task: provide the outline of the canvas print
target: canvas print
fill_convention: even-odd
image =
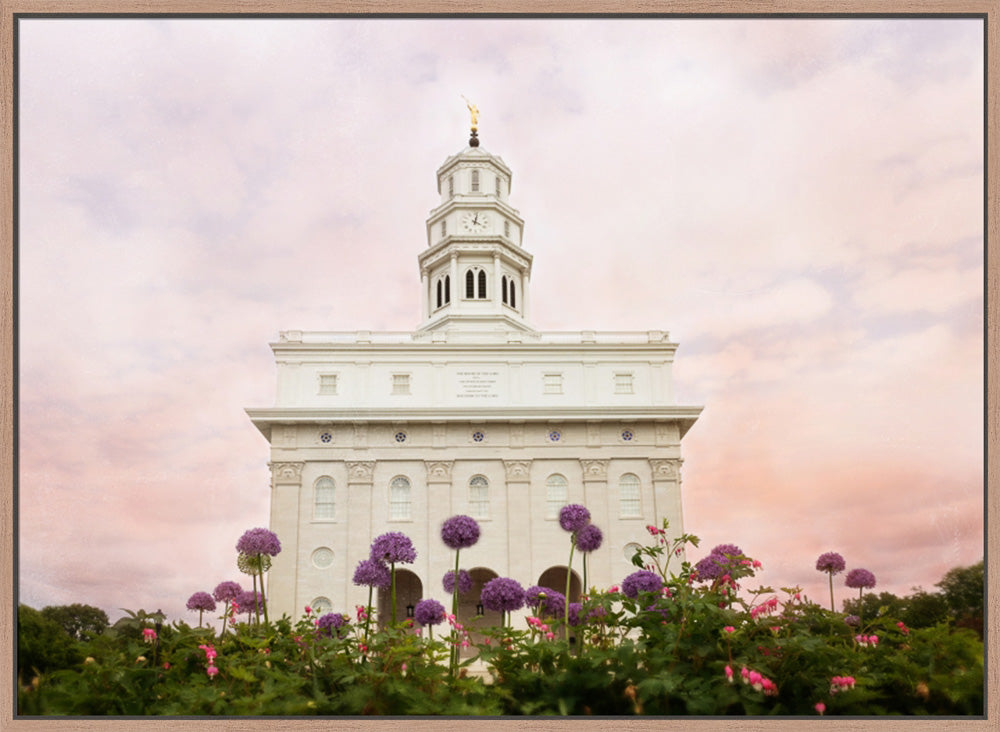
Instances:
[[[975,17],[701,18],[300,18],[29,17],[17,21],[18,715],[803,716],[984,714],[984,19]]]

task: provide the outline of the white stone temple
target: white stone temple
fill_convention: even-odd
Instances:
[[[459,616],[464,623],[476,615],[481,584],[499,575],[564,591],[570,536],[558,526],[558,510],[567,503],[584,503],[604,535],[603,546],[589,557],[587,584],[605,589],[633,571],[630,544],[649,540],[645,527],[669,519],[671,535],[682,533],[681,440],[699,416],[701,407],[675,405],[671,372],[676,347],[665,330],[617,332],[538,332],[530,325],[532,256],[523,246],[524,222],[511,203],[512,171],[501,158],[480,148],[475,123],[469,145],[444,161],[436,174],[438,203],[426,220],[427,247],[417,256],[423,320],[414,332],[282,332],[272,345],[277,367],[276,405],[246,411],[270,445],[271,491],[270,527],[283,543],[268,576],[270,617],[299,616],[305,606],[353,614],[354,606],[368,602],[368,589],[351,583],[356,565],[366,557],[373,537],[396,530],[410,536],[418,552],[415,564],[397,566],[397,616],[422,598],[432,597],[451,607],[441,579],[454,565],[454,553],[440,541],[440,524],[454,514],[467,514],[479,520],[481,539],[461,554],[461,567],[471,572],[476,586],[462,599]],[[571,600],[581,592],[580,554],[573,562]],[[383,619],[389,612],[388,593],[381,593],[379,604]]]

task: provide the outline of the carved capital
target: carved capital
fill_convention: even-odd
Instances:
[[[649,459],[652,470],[653,480],[674,480],[680,483],[680,470],[683,460],[679,458],[674,458],[670,459]]]
[[[273,462],[268,464],[272,474],[272,485],[297,485],[301,483],[301,478],[304,462]]]
[[[607,481],[607,471],[609,460],[581,459],[581,463],[583,472],[583,481]]]
[[[506,480],[509,482],[528,482],[530,476],[531,460],[503,460],[506,473]]]
[[[451,483],[452,470],[455,461],[425,461],[425,466],[427,473],[427,479],[428,483]]]
[[[348,472],[348,482],[356,484],[372,484],[373,478],[375,463],[374,461],[348,461],[346,464]]]

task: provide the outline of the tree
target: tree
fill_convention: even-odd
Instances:
[[[905,604],[901,617],[907,626],[914,628],[921,628],[930,627],[947,619],[948,615],[948,607],[942,593],[930,593],[918,587],[913,589],[913,594],[904,598]]]
[[[43,616],[42,613],[26,605],[19,605],[17,624],[18,641],[17,646],[18,676],[24,684],[38,673],[72,666],[81,659],[75,643],[58,623]]]
[[[866,621],[872,620],[880,615],[887,615],[899,618],[904,604],[904,600],[889,592],[884,591],[877,594],[871,593],[864,595],[860,602],[857,598],[845,600],[843,604],[844,612],[849,615],[858,615]]]
[[[985,588],[984,565],[982,561],[967,567],[957,567],[949,570],[936,586],[941,588],[942,594],[952,617],[958,626],[971,628],[977,631],[982,638]]]
[[[41,614],[46,618],[55,622],[64,629],[69,636],[76,640],[84,640],[104,632],[109,624],[108,616],[103,610],[89,605],[76,603],[71,605],[53,606],[48,606],[42,609]]]

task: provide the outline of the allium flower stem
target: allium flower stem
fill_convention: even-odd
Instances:
[[[833,573],[829,573],[830,594],[831,602],[831,612],[835,612],[834,596],[833,585]]]
[[[224,606],[223,623],[222,629],[220,635],[220,636],[225,633],[226,627],[226,622],[229,615],[229,611],[230,603],[227,599]]]
[[[396,579],[394,567],[394,562],[390,562],[391,586],[392,621],[394,627],[397,623],[396,600]]]
[[[369,594],[366,614],[364,632],[364,642],[366,649],[368,644],[369,626],[372,613],[372,608],[373,592],[374,586],[369,584]],[[363,654],[362,662],[366,662],[366,654]]]
[[[452,595],[452,608],[451,613],[455,617],[457,623],[457,613],[458,607],[457,600],[459,589],[459,559],[460,549],[456,549],[455,554],[455,566],[454,583]],[[449,674],[453,677],[457,668],[458,658],[458,641],[459,641],[457,628],[452,627],[452,638],[453,640],[450,652]]]
[[[568,620],[570,599],[571,573],[573,555],[575,547],[575,531],[574,535],[571,539],[571,549],[567,566],[565,589],[564,627],[565,634],[568,642],[569,634],[569,624]]]
[[[263,566],[262,563],[258,565],[258,570],[260,577],[260,582],[261,604],[263,607],[265,624],[269,624],[264,586],[265,585],[263,573]],[[260,556],[258,554],[258,560],[260,560]],[[258,615],[258,624],[259,622],[259,613]]]
[[[258,602],[254,602],[254,605],[256,617],[256,622],[258,626],[260,623],[260,611]],[[257,591],[257,575],[255,572],[252,576],[253,580],[253,590],[256,597]]]

